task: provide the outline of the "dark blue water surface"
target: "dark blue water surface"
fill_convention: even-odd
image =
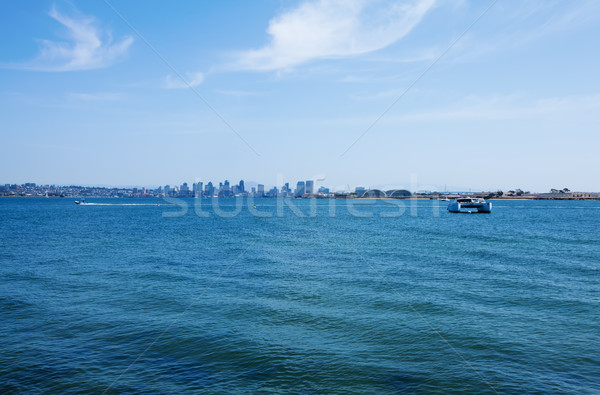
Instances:
[[[600,201],[495,201],[493,214],[469,215],[451,214],[431,201],[404,201],[401,208],[384,201],[294,200],[284,204],[268,198],[242,203],[236,216],[236,199],[220,200],[216,216],[211,200],[187,201],[188,210],[153,199],[89,199],[90,205],[76,206],[70,198],[2,198],[0,208],[0,393],[86,392],[106,393],[251,392],[289,392],[298,393],[361,392],[596,393],[600,392]]]

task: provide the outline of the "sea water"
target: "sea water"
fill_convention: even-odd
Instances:
[[[284,202],[272,198],[240,202],[235,199],[166,201],[158,199],[88,199],[88,205],[75,205],[72,198],[2,198],[0,208],[0,393],[158,393],[201,392],[385,393],[462,392],[493,393],[600,393],[600,201],[494,201],[493,213],[466,215],[447,213],[443,202],[420,200],[403,201],[397,205],[381,200],[356,201],[297,199]]]

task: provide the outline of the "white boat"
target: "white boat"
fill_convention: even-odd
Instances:
[[[85,200],[77,201],[76,199],[75,204],[80,205],[81,205],[85,204]]]
[[[476,198],[466,197],[464,198],[458,198],[453,200],[448,206],[448,211],[452,213],[471,213],[475,212],[480,213],[491,213],[492,206],[492,202],[487,202],[481,198]],[[476,209],[476,211],[470,210],[472,209]]]

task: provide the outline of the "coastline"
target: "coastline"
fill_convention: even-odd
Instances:
[[[81,198],[108,199],[161,199],[165,197],[153,196],[96,196],[92,195],[86,196],[80,196],[76,195],[70,196],[54,196],[10,195],[0,195],[0,198],[35,198],[48,199],[52,198],[77,199]],[[530,201],[534,200],[539,201],[549,200],[554,201],[599,201],[600,197],[491,197],[486,200],[502,200],[525,201]],[[413,196],[411,197],[313,197],[289,198],[292,199],[326,199],[349,200],[421,200],[444,201],[423,196]],[[261,199],[276,199],[280,197],[254,197]],[[180,199],[194,199],[194,197],[174,197]],[[472,194],[466,194],[460,196],[481,195],[481,193],[474,193]],[[233,199],[236,197],[217,197],[220,199]],[[215,197],[204,197],[201,199],[210,199]],[[454,198],[449,198],[451,202]]]

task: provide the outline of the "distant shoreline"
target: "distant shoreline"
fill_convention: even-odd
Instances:
[[[3,195],[0,198],[18,198],[61,199],[112,199],[163,199],[163,197],[149,196],[130,196],[118,197],[96,196],[47,196],[19,196],[17,195],[9,196]],[[443,202],[444,200],[431,198],[422,196],[414,196],[412,197],[325,197],[310,197],[294,198],[290,197],[284,199],[299,199],[306,200],[310,199],[323,200],[335,199],[336,200],[427,200]],[[539,201],[551,200],[556,201],[582,201],[586,200],[593,201],[600,201],[600,197],[493,197],[486,200],[502,200],[525,201],[530,201],[534,200]],[[169,197],[167,198],[186,199],[196,199],[193,197]],[[281,197],[253,197],[260,199],[276,199]],[[233,199],[236,197],[217,197],[220,199]],[[214,197],[204,197],[201,199],[210,199]],[[454,199],[449,198],[450,201]]]

